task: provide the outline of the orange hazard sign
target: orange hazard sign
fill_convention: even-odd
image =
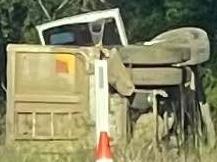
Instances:
[[[57,54],[55,55],[56,61],[56,73],[62,73],[75,74],[75,69],[76,59],[74,55],[66,54]]]

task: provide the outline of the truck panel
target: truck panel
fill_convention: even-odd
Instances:
[[[9,45],[8,50],[8,74],[8,89],[7,96],[8,94],[7,117],[6,121],[7,133],[6,138],[7,144],[15,144],[24,146],[25,144],[40,145],[45,151],[48,144],[49,145],[55,148],[56,144],[65,146],[67,145],[72,148],[75,144],[85,140],[93,131],[94,127],[90,128],[89,111],[89,75],[87,67],[87,62],[88,52],[73,48],[66,48],[46,46],[28,45]]]

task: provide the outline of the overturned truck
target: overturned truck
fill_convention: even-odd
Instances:
[[[209,108],[205,97],[201,79],[201,64],[207,61],[210,55],[209,42],[206,32],[201,29],[190,27],[175,29],[159,35],[150,41],[140,45],[129,45],[122,20],[118,8],[104,11],[97,11],[61,19],[37,26],[40,39],[42,45],[9,45],[7,49],[8,54],[7,77],[7,97],[8,101],[7,105],[6,140],[8,145],[12,145],[20,148],[32,146],[43,152],[72,152],[76,147],[93,148],[95,144],[95,89],[94,60],[107,60],[108,66],[110,129],[113,145],[122,142],[126,144],[133,137],[137,121],[143,114],[152,113],[155,123],[155,143],[165,139],[169,140],[171,136],[176,136],[178,146],[190,140],[196,148],[201,141],[211,144],[215,141],[212,123],[209,113]],[[164,132],[159,131],[159,117],[163,120]]]

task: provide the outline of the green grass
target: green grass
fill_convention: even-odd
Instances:
[[[55,153],[39,153],[35,151],[29,150],[28,152],[26,151],[19,151],[9,148],[2,147],[0,153],[0,162],[92,162],[93,160],[93,154],[92,152],[83,150],[77,151],[70,153],[61,154]]]

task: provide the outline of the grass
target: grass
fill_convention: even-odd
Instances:
[[[141,127],[135,137],[128,146],[123,147],[123,145],[118,146],[118,145],[113,148],[114,156],[114,162],[188,162],[217,162],[217,149],[211,150],[211,151],[203,147],[203,150],[200,151],[200,155],[197,150],[189,149],[189,151],[183,149],[179,154],[177,148],[171,148],[167,149],[166,147],[162,147],[161,151],[155,152],[152,141],[153,134],[149,133],[152,131],[153,133],[153,128],[149,127],[151,122],[149,121]],[[40,153],[40,150],[35,147],[29,147],[29,149],[22,150],[22,149],[18,150],[14,148],[3,146],[0,146],[0,162],[94,162],[94,150],[78,149],[72,152],[64,153],[50,153],[52,152],[44,153]],[[6,116],[2,115],[0,121],[0,130],[6,130],[5,129],[5,117]],[[4,131],[0,132],[0,141],[2,145],[4,143]]]
[[[176,150],[174,150],[158,152],[156,157],[154,152],[150,145],[146,147],[141,147],[139,145],[135,146],[129,145],[128,147],[124,148],[118,147],[120,148],[116,148],[114,152],[115,152],[114,157],[115,158],[114,162],[185,162],[216,162],[217,156],[217,150],[213,150],[212,152],[204,152],[200,154],[200,156],[195,152],[192,151],[188,152],[185,156],[183,152],[179,155],[177,154]],[[30,150],[27,152],[17,151],[10,148],[3,148],[3,146],[0,150],[0,162],[94,162],[94,156],[93,151],[81,150],[79,150],[73,153],[61,154],[48,153],[44,154],[36,153],[38,152]]]
[[[29,150],[28,152],[20,151],[14,150],[16,149],[7,148],[3,147],[5,148],[1,148],[0,155],[0,162],[91,162],[93,161],[93,157],[91,153],[88,151],[83,150],[74,152],[72,153],[59,154],[57,153],[39,153],[36,151]]]

